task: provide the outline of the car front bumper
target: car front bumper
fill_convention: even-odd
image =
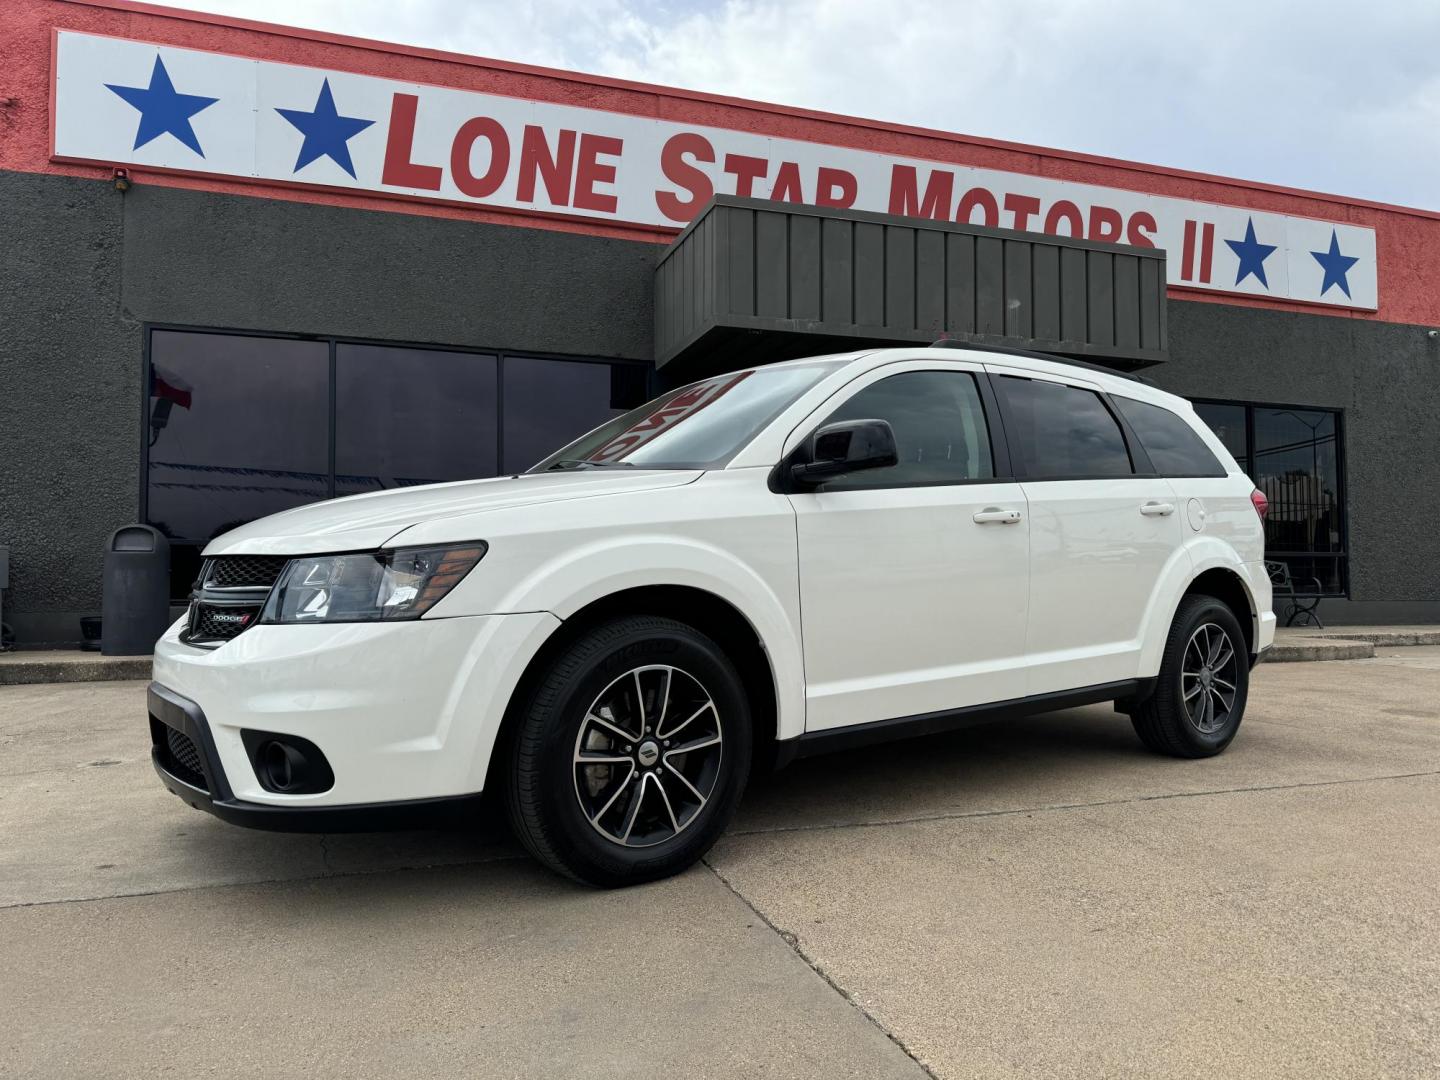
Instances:
[[[152,763],[163,784],[173,793],[194,808],[206,811],[231,824],[257,829],[293,832],[347,832],[430,827],[454,821],[479,799],[477,795],[333,806],[265,804],[236,799],[216,754],[207,719],[197,704],[152,682],[147,698],[152,727]],[[171,748],[172,736],[164,729],[171,729],[184,737],[199,766],[199,772],[180,764]]]
[[[429,811],[428,803],[472,796],[480,793],[505,709],[526,665],[560,621],[546,612],[389,623],[254,627],[216,649],[199,649],[179,641],[180,622],[157,643],[149,708],[155,765],[167,787],[188,802],[230,821],[265,828],[364,828],[380,804],[415,804],[415,811]],[[326,790],[305,794],[283,794],[263,787],[245,742],[246,731],[293,736],[321,749],[335,780]],[[177,732],[192,744],[176,758],[166,729]]]

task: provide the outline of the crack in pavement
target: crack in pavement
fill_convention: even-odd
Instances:
[[[846,1002],[853,1007],[884,1035],[893,1044],[933,1080],[939,1080],[938,1076],[899,1036],[869,1010],[834,978],[813,958],[807,954],[801,945],[798,936],[792,932],[781,929],[706,858],[702,862],[727,889],[788,946],[793,953]]]
[[[875,820],[727,830],[725,838],[857,828],[872,828],[941,821],[996,817],[1075,810],[1175,799],[1203,798],[1209,796],[1315,788],[1440,776],[1440,769],[1408,773],[1273,785],[1262,785],[1136,796],[1118,799],[989,810],[965,811]],[[21,908],[95,902],[203,890],[281,884],[460,866],[475,866],[527,858],[523,853],[486,855],[471,859],[338,871],[331,869],[326,838],[321,839],[321,854],[326,873],[250,880],[206,883],[101,895],[0,903],[0,911]],[[707,861],[701,861],[753,910],[753,905]],[[784,937],[786,933],[774,927],[758,909],[755,914]],[[833,983],[817,966],[816,971]]]
[[[747,829],[732,829],[723,834],[729,838],[799,832],[881,827],[930,822],[1054,812],[1113,806],[1152,801],[1197,798],[1220,795],[1291,790],[1440,776],[1440,769],[1410,773],[1269,785],[1259,785],[1186,792],[1162,793],[1104,800],[1000,809],[965,811],[882,819],[797,825],[784,825]]]
[[[1253,786],[1136,796],[1126,798],[1023,808],[949,813],[880,820],[805,825],[729,831],[724,836],[734,838],[772,834],[890,826],[916,823],[1029,814],[1241,793],[1279,791],[1440,776],[1440,769],[1410,773],[1285,784]],[[868,1009],[815,959],[806,952],[797,934],[783,929],[772,920],[706,857],[703,864],[820,978],[849,1004],[855,1008],[928,1076],[938,1080],[938,1075],[899,1035]]]

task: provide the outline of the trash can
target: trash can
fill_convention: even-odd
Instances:
[[[170,623],[169,592],[170,551],[168,540],[157,530],[147,525],[133,525],[119,528],[111,535],[105,551],[102,592],[101,655],[122,656],[149,655]]]
[[[0,544],[0,652],[8,651],[14,643],[14,638],[9,626],[3,619],[3,607],[4,591],[9,588],[9,546]]]

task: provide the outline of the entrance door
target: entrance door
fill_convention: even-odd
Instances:
[[[1026,504],[1020,485],[1010,478],[1003,444],[996,453],[975,365],[918,361],[868,372],[846,390],[840,404],[812,418],[798,433],[805,436],[824,423],[849,419],[884,419],[895,429],[898,465],[834,478],[818,490],[789,496],[797,517],[808,731],[938,712],[1023,695],[1028,561]]]
[[[1032,695],[1131,679],[1138,676],[1142,621],[1162,572],[1183,542],[1176,494],[1166,479],[1138,474],[1121,427],[1106,400],[1092,388],[1048,377],[1007,375],[995,368],[991,380],[1003,407],[1009,444],[1030,511],[1030,615],[1027,636],[1029,662],[1026,694]]]

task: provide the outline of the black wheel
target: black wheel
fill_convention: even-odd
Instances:
[[[537,859],[559,872],[580,881],[606,887],[629,885],[673,875],[695,863],[712,846],[732,817],[747,780],[751,756],[751,724],[746,696],[734,667],[714,642],[690,626],[667,618],[630,615],[584,633],[553,661],[525,704],[509,747],[506,807],[518,838]]]
[[[1154,693],[1134,710],[1131,721],[1142,742],[1156,752],[1191,758],[1210,756],[1222,752],[1238,732],[1247,698],[1249,666],[1244,636],[1232,609],[1211,596],[1187,596],[1180,606],[1170,630]]]

